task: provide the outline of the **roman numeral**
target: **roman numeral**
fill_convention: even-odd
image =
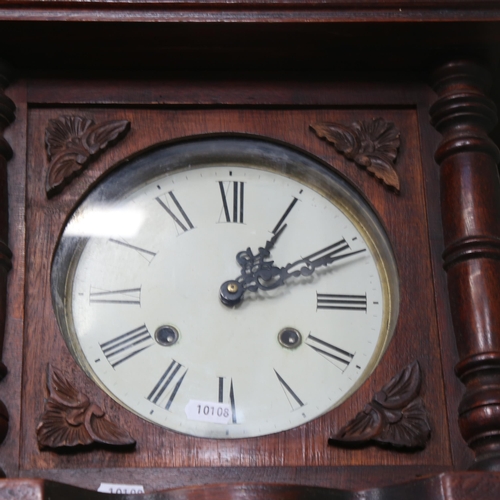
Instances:
[[[348,367],[354,356],[354,354],[350,353],[312,335],[308,335],[305,343],[315,351],[324,357],[325,359],[333,364],[343,372]]]
[[[337,309],[342,310],[367,311],[367,301],[366,294],[362,295],[349,295],[327,294],[323,294],[317,293],[317,309]]]
[[[91,286],[89,297],[90,303],[102,303],[127,304],[140,305],[141,295],[141,288],[126,289],[110,291],[103,291],[100,289]],[[92,291],[93,288],[101,291]]]
[[[166,195],[162,195],[164,199],[161,197],[155,197],[156,200],[164,210],[168,213],[175,223],[175,226],[178,232],[179,228],[184,232],[194,228],[194,227],[187,215],[172,191],[168,191],[169,199]],[[177,215],[174,210],[174,207],[170,207],[170,203],[173,203],[176,209]]]
[[[150,263],[156,255],[156,253],[146,249],[133,245],[129,244],[127,241],[123,240],[109,239],[108,241],[133,250],[135,251],[143,258],[149,263]]]
[[[219,403],[223,403],[224,401],[224,377],[218,377],[219,384],[218,385],[218,401]]]
[[[281,376],[274,368],[274,371],[289,403],[292,409],[295,410],[305,405],[302,401]]]
[[[229,400],[231,407],[232,419],[232,423],[235,424],[237,423],[236,413],[235,400],[233,382],[232,378],[231,378],[229,390]],[[224,377],[218,377],[218,403],[224,403]]]
[[[225,222],[238,223],[244,223],[244,182],[234,181],[219,181],[220,195],[221,193],[223,207],[220,214],[218,222],[222,220],[224,215]]]
[[[360,251],[342,255],[338,255],[350,248],[347,242],[343,239],[337,242],[303,258],[303,260],[314,261],[325,258],[332,259],[336,260],[341,258],[346,257],[354,253],[358,253]]]
[[[299,199],[295,198],[294,196],[292,201],[272,231],[272,234],[276,234],[281,228],[284,222]]]
[[[127,360],[135,356],[144,350],[155,344],[145,325],[120,335],[102,344],[99,344],[103,353],[113,368]]]
[[[237,424],[236,416],[235,399],[234,395],[233,382],[231,378],[229,397],[230,395],[230,400],[232,415],[232,420],[233,424]]]
[[[151,392],[147,397],[148,400],[155,404],[168,410],[169,410],[185,377],[188,370],[182,365],[173,359],[170,364]]]

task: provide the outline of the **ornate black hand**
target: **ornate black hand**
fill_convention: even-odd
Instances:
[[[240,276],[234,280],[226,282],[221,287],[221,300],[227,305],[235,305],[240,302],[245,291],[271,290],[283,285],[287,279],[292,277],[309,276],[318,268],[348,257],[365,251],[366,249],[343,253],[350,248],[344,238],[333,244],[285,266],[280,268],[274,265],[274,261],[265,261],[264,259],[270,256],[270,250],[284,227],[267,243],[265,248],[259,248],[259,252],[255,257],[249,248],[244,252],[238,253],[236,258],[242,269]]]
[[[363,249],[346,253],[341,253],[350,248],[346,241],[343,239],[336,243],[285,266],[281,269],[283,273],[283,281],[290,277],[307,276],[311,275],[317,268],[324,266],[345,258],[365,251],[367,249]]]
[[[220,291],[220,297],[222,302],[227,305],[233,306],[240,302],[245,290],[256,291],[259,287],[257,283],[260,281],[270,283],[279,274],[280,269],[274,265],[274,261],[266,261],[265,259],[270,257],[270,251],[287,225],[285,224],[280,229],[266,244],[264,248],[260,247],[256,256],[249,247],[244,251],[238,252],[236,259],[241,268],[241,275],[235,280],[231,280],[222,284]]]

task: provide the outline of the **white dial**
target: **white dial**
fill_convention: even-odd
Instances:
[[[389,339],[397,313],[397,289],[395,268],[388,245],[373,215],[343,183],[316,166],[310,182],[294,168],[278,168],[270,162],[248,161],[241,147],[257,141],[231,140],[234,161],[209,157],[193,166],[181,154],[189,154],[189,145],[177,146],[179,165],[150,157],[151,173],[132,183],[124,172],[117,174],[128,180],[129,190],[122,194],[115,184],[107,202],[99,201],[113,179],[80,207],[67,226],[53,266],[55,301],[61,326],[74,355],[91,377],[122,405],[150,421],[182,433],[211,438],[240,438],[268,434],[298,426],[330,410],[351,395],[374,369]],[[289,155],[288,162],[296,166],[298,154],[273,146]]]

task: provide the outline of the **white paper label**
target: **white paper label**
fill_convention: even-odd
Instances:
[[[185,410],[186,415],[189,420],[194,420],[214,423],[225,424],[229,423],[231,416],[231,408],[229,404],[194,400],[190,400],[188,404],[186,405]]]
[[[109,483],[101,483],[97,491],[100,492],[116,494],[140,494],[144,493],[144,487],[141,485],[119,484]]]

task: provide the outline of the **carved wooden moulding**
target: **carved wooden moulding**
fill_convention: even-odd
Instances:
[[[128,432],[120,428],[105,417],[105,412],[97,405],[90,402],[87,396],[77,391],[63,376],[60,372],[48,365],[47,374],[47,385],[49,396],[46,400],[43,414],[37,428],[38,445],[40,449],[82,446],[89,445],[94,443],[118,446],[131,446],[135,444],[135,440],[130,436]]]
[[[376,393],[371,402],[336,434],[329,439],[329,444],[336,445],[364,445],[373,443],[400,448],[413,449],[424,448],[430,437],[431,430],[423,401],[419,396],[421,384],[421,373],[419,363],[415,361],[394,377]]]
[[[49,198],[61,192],[75,177],[79,175],[105,150],[123,138],[130,129],[130,122],[126,120],[114,120],[96,124],[93,120],[79,116],[73,116],[63,115],[56,119],[51,119],[46,130],[45,139],[47,154],[50,162],[46,179],[46,193]]]
[[[394,124],[386,121],[382,118],[377,118],[370,121],[366,120],[354,122],[349,126],[331,122],[319,122],[310,126],[320,138],[324,138],[333,145],[336,150],[350,160],[363,167],[388,186],[399,192],[400,188],[399,178],[394,166],[400,144],[400,132]]]
[[[12,265],[12,253],[8,245],[9,224],[8,210],[9,206],[8,201],[7,162],[13,157],[13,150],[3,135],[4,130],[15,120],[15,103],[3,92],[7,88],[12,77],[12,70],[7,64],[0,60],[0,381],[7,375],[7,368],[3,361],[3,350],[7,301],[7,277]],[[2,444],[8,432],[9,416],[7,408],[0,399],[0,444]],[[0,478],[5,476],[0,468]]]
[[[467,444],[475,453],[475,461],[472,467],[479,470],[500,471],[500,337],[497,333],[500,329],[500,228],[500,186],[498,174],[500,150],[488,135],[498,122],[496,105],[485,94],[492,80],[488,70],[471,61],[459,60],[445,64],[433,73],[433,86],[438,98],[430,108],[431,124],[443,135],[434,157],[440,166],[441,211],[445,249],[443,255],[447,278],[449,301],[459,358],[455,371],[466,388],[458,409],[460,431]]]
[[[10,146],[3,136],[3,129],[5,128],[13,122],[15,118],[15,105],[11,99],[4,94],[2,85],[0,83],[0,155],[7,161],[11,159],[13,154],[12,148]],[[0,77],[3,68],[0,60]]]

